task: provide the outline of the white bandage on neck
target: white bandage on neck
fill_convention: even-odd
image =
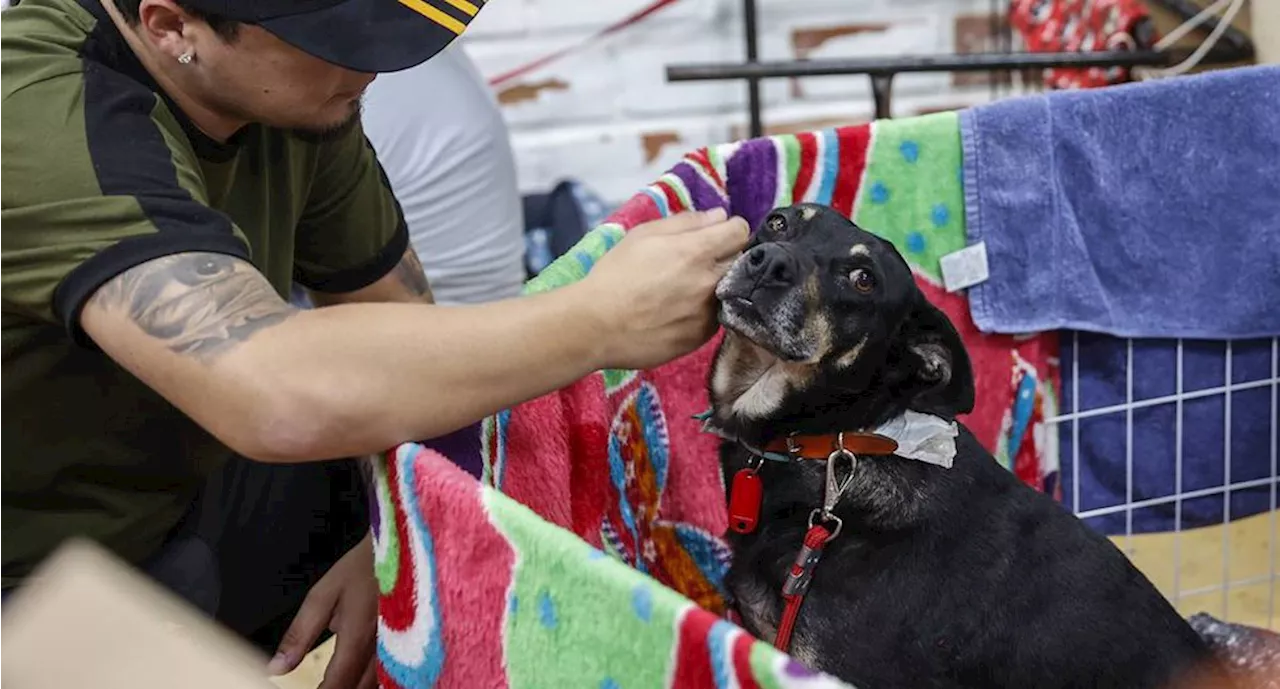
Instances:
[[[893,453],[897,456],[947,468],[952,467],[957,450],[955,440],[958,435],[958,427],[954,421],[948,422],[934,415],[923,414],[908,410],[904,414],[889,421],[875,429],[875,433],[894,439],[899,446]]]

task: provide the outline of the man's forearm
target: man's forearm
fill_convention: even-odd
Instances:
[[[393,275],[360,298],[315,310],[299,310],[284,302],[253,266],[234,257],[191,252],[160,258],[127,271],[99,289],[80,316],[85,330],[110,355],[234,450],[257,460],[292,462],[318,460],[380,452],[402,442],[440,436],[506,407],[569,384],[598,366],[604,326],[582,284],[543,295],[474,307],[443,307],[420,303],[359,303],[365,298],[395,296]]]
[[[592,323],[575,286],[552,293],[516,300],[463,308],[399,304],[344,304],[297,313],[222,354],[209,364],[216,377],[257,391],[249,397],[269,401],[273,409],[257,418],[275,427],[257,429],[262,460],[305,461],[379,452],[403,441],[441,436],[515,403],[553,391],[591,372],[598,363],[598,327]],[[225,406],[238,404],[235,395],[193,402],[210,425],[255,423]]]
[[[560,388],[601,366],[654,367],[694,349],[715,333],[713,286],[747,239],[745,222],[722,222],[723,214],[682,214],[635,229],[596,264],[588,278],[548,294],[480,306],[444,307],[421,304],[349,303],[302,311],[284,302],[265,278],[248,262],[226,254],[195,252],[168,255],[133,267],[99,287],[80,312],[80,325],[102,350],[218,438],[245,456],[266,461],[309,461],[380,452],[402,442],[444,435],[501,409]]]

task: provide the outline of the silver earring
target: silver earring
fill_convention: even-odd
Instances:
[[[188,65],[193,61],[194,57],[193,52],[188,51],[181,54],[177,59],[178,62],[183,65]]]

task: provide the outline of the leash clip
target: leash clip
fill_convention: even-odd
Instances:
[[[810,529],[820,523],[827,523],[834,524],[834,527],[827,538],[828,541],[833,540],[841,533],[843,523],[841,519],[833,514],[823,515],[822,509],[813,509],[809,516],[808,525]]]
[[[843,446],[843,434],[839,434],[839,447],[829,455],[826,464],[826,479],[821,514],[823,519],[829,521],[836,521],[832,511],[850,485],[857,462],[857,457]],[[841,463],[847,463],[847,473],[841,481],[838,476]]]

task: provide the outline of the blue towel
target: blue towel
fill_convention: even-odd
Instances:
[[[1248,338],[1280,335],[1280,66],[1263,66],[1222,70],[1201,75],[1106,88],[1011,99],[961,112],[968,242],[985,242],[991,278],[969,290],[970,307],[977,326],[985,332],[1018,333],[1067,328],[1129,337]]]
[[[1275,505],[1272,490],[1278,479],[1274,428],[1280,427],[1280,411],[1272,381],[1279,371],[1280,357],[1273,339],[1221,341],[1185,340],[1182,357],[1182,424],[1178,425],[1178,406],[1170,401],[1143,407],[1154,399],[1166,400],[1177,393],[1177,342],[1172,340],[1148,339],[1132,341],[1133,391],[1132,434],[1125,432],[1129,414],[1121,409],[1080,419],[1077,434],[1068,420],[1059,425],[1062,494],[1065,506],[1099,514],[1085,521],[1103,534],[1165,532],[1216,524],[1265,512]],[[1122,407],[1128,401],[1127,340],[1100,334],[1063,332],[1061,339],[1061,413]],[[1234,386],[1229,397],[1218,390],[1229,382]],[[1142,504],[1135,510],[1121,509],[1127,503]],[[1226,369],[1228,350],[1232,368]],[[1125,452],[1131,437],[1132,453]]]

